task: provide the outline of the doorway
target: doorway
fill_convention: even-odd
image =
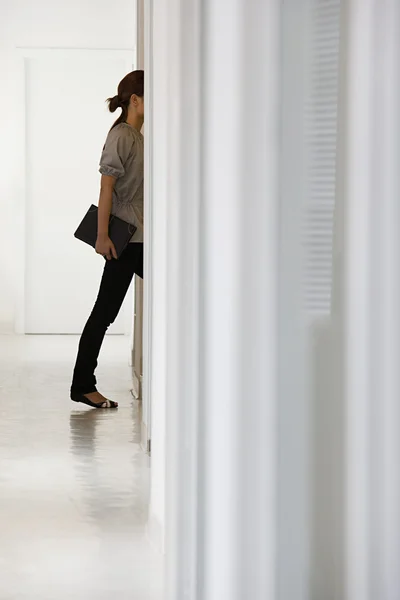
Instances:
[[[98,164],[103,143],[112,122],[105,100],[111,94],[119,80],[132,68],[134,56],[132,51],[96,50],[46,50],[23,51],[23,68],[25,88],[25,104],[23,113],[25,117],[25,246],[24,255],[23,308],[24,334],[76,334],[80,332],[94,302],[103,266],[102,262],[90,248],[76,241],[73,233],[90,204],[97,202],[99,191]],[[131,321],[132,301],[129,310],[123,311],[109,332],[120,335],[128,331]]]

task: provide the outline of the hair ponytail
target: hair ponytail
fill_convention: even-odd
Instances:
[[[107,100],[109,107],[109,111],[113,113],[114,112],[120,107],[120,101],[118,95],[117,95],[112,98],[110,98]]]
[[[122,110],[120,117],[116,120],[111,129],[121,123],[126,122],[128,115],[128,110],[131,97],[133,95],[140,97],[144,96],[144,70],[138,70],[130,73],[121,81],[118,87],[118,94],[115,96],[107,100],[110,113],[114,113],[120,107]]]

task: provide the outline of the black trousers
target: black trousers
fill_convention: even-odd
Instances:
[[[81,336],[77,358],[74,370],[71,392],[85,394],[96,391],[96,384],[95,371],[103,340],[108,328],[115,320],[119,312],[134,275],[136,274],[143,279],[143,243],[130,243],[118,260],[106,261],[99,292],[95,305]]]

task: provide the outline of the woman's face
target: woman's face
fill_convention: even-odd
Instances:
[[[135,111],[138,116],[144,118],[144,97],[141,97],[136,95],[132,95],[131,99],[131,103]]]

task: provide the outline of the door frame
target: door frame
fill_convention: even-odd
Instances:
[[[28,198],[26,160],[26,112],[27,108],[26,87],[26,60],[34,58],[41,58],[47,56],[56,56],[60,58],[88,55],[102,57],[111,55],[126,60],[127,72],[131,70],[136,61],[136,44],[130,48],[95,48],[29,47],[16,47],[16,64],[17,80],[15,97],[18,108],[18,114],[22,116],[15,124],[15,139],[20,151],[19,157],[21,173],[20,185],[17,194],[15,225],[15,247],[12,249],[16,274],[14,331],[18,334],[26,334],[25,310],[26,304],[26,255],[27,251],[26,242],[26,219]]]

